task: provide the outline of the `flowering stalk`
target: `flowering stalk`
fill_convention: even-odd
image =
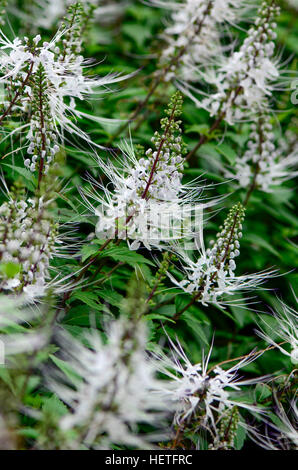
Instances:
[[[230,450],[235,448],[235,443],[234,443],[239,424],[239,420],[240,416],[237,406],[235,406],[230,410],[224,414],[220,422],[219,431],[218,429],[218,434],[215,438],[212,444],[210,444],[208,450]]]
[[[22,41],[17,38],[12,42],[2,34],[0,39],[1,49],[0,59],[1,81],[7,89],[8,103],[0,117],[0,124],[15,111],[30,119],[28,123],[11,132],[15,133],[19,129],[30,127],[27,139],[29,143],[29,153],[33,154],[32,160],[26,158],[26,165],[31,171],[35,171],[38,158],[39,173],[38,177],[39,185],[43,175],[47,170],[50,162],[64,140],[64,132],[66,131],[90,143],[92,142],[88,135],[75,124],[72,117],[86,118],[101,122],[101,119],[78,110],[76,100],[81,100],[86,96],[95,94],[96,90],[109,84],[123,80],[118,75],[112,74],[104,78],[97,77],[93,78],[84,74],[85,66],[90,63],[80,54],[82,38],[82,28],[84,24],[84,17],[79,6],[75,5],[71,10],[74,23],[69,30],[57,33],[51,41],[40,44],[41,36],[37,35],[31,42],[27,37]],[[33,153],[38,146],[38,154]]]
[[[178,49],[175,54],[172,55],[166,65],[163,64],[157,72],[155,72],[155,76],[152,81],[147,94],[144,100],[140,102],[136,109],[128,119],[126,123],[121,126],[118,130],[109,140],[108,145],[110,145],[128,126],[132,122],[137,118],[139,114],[142,110],[147,104],[149,100],[156,90],[161,83],[169,80],[168,76],[169,77],[173,70],[175,70],[180,63],[181,60],[186,53],[189,47],[195,39],[199,36],[205,20],[209,13],[212,5],[212,0],[208,1],[206,8],[204,5],[203,11],[201,17],[199,14],[194,23],[194,27],[191,35],[187,40],[186,44],[181,45]]]
[[[184,280],[178,284],[187,292],[195,293],[191,301],[180,311],[175,314],[174,319],[177,320],[196,300],[205,303],[212,301],[217,303],[219,297],[225,293],[229,293],[242,287],[234,273],[236,268],[236,264],[234,260],[240,253],[239,249],[240,245],[239,240],[242,236],[242,223],[244,219],[245,208],[238,202],[230,211],[224,223],[220,228],[220,232],[216,235],[216,241],[210,241],[211,247],[207,249],[205,254],[194,263],[189,260],[189,266],[184,267],[188,276],[188,280]]]
[[[118,129],[117,133],[109,140],[108,145],[125,130],[128,125],[137,118],[139,114],[161,83],[167,83],[177,76],[186,80],[193,80],[197,78],[198,74],[197,68],[202,64],[205,66],[215,57],[221,54],[220,35],[220,27],[226,22],[234,23],[241,14],[243,1],[241,0],[235,0],[222,2],[221,0],[185,0],[181,3],[172,3],[168,4],[162,1],[156,0],[151,0],[152,5],[169,9],[172,13],[172,24],[166,28],[163,38],[166,44],[160,55],[158,66],[145,99],[141,101],[126,123]]]
[[[17,294],[22,293],[30,299],[34,299],[44,295],[46,286],[46,281],[49,276],[49,271],[50,261],[56,251],[56,246],[58,239],[57,227],[48,211],[47,207],[51,201],[41,197],[25,199],[25,194],[21,188],[16,187],[9,196],[9,200],[0,206],[0,231],[1,235],[0,254],[1,269],[0,276],[0,291],[11,291]]]
[[[212,116],[217,115],[217,119],[210,128],[209,135],[220,126],[221,122],[225,120],[230,124],[248,117],[251,119],[263,109],[272,93],[273,87],[270,83],[278,80],[279,72],[276,64],[272,59],[275,45],[273,41],[276,37],[276,33],[272,30],[277,26],[273,19],[279,14],[280,9],[272,2],[263,2],[254,25],[248,30],[248,35],[239,51],[234,53],[219,69],[219,73],[207,74],[206,81],[215,85],[217,92],[199,102],[184,86],[184,91],[194,100],[197,106],[207,109]],[[201,146],[210,138],[204,134],[192,151],[188,154],[187,158],[191,158]]]
[[[47,91],[49,84],[47,80],[45,70],[42,64],[40,64],[34,76],[30,81],[32,92],[31,108],[32,112],[30,122],[30,129],[27,137],[30,143],[27,152],[33,155],[31,161],[29,158],[24,161],[24,165],[29,168],[33,172],[35,171],[37,162],[39,163],[38,178],[38,190],[40,187],[41,181],[44,173],[46,174],[55,155],[59,150],[59,145],[57,145],[57,136],[55,132],[55,125],[52,119]]]
[[[128,155],[121,168],[100,161],[101,167],[111,180],[115,188],[113,192],[99,184],[100,189],[105,192],[105,199],[91,192],[83,193],[84,198],[88,205],[99,218],[96,230],[97,238],[108,238],[103,247],[106,247],[115,237],[120,238],[135,239],[131,246],[132,249],[137,249],[142,241],[149,249],[151,245],[159,245],[162,240],[159,231],[168,227],[157,227],[155,219],[164,210],[173,218],[179,214],[179,204],[187,203],[188,199],[192,200],[191,186],[184,186],[182,182],[183,156],[185,152],[185,146],[182,140],[180,125],[181,121],[176,119],[181,115],[182,98],[180,93],[176,92],[171,99],[166,113],[168,117],[161,119],[161,126],[162,134],[156,132],[152,139],[155,148],[149,148],[141,158],[137,160],[132,150],[127,147]],[[89,197],[100,203],[99,207],[95,207],[88,201]],[[173,238],[181,238],[181,230],[173,233]]]
[[[159,65],[162,68],[170,63],[172,64],[166,75],[165,82],[175,78],[187,81],[196,81],[199,77],[199,68],[208,66],[212,60],[222,55],[223,49],[220,42],[223,25],[231,23],[235,25],[244,11],[244,4],[243,0],[212,0],[208,1],[202,0],[184,0],[178,3],[168,3],[157,0],[152,0],[153,5],[159,6],[167,8],[171,11],[171,23],[165,30],[163,37],[166,42],[166,47],[162,50]],[[172,59],[178,57],[180,58],[172,63]]]
[[[256,406],[248,404],[241,400],[236,400],[241,388],[264,381],[266,377],[260,377],[255,379],[243,380],[238,378],[239,370],[253,361],[256,357],[248,355],[246,359],[241,360],[236,364],[226,371],[217,365],[209,373],[208,368],[212,348],[205,359],[202,353],[202,362],[193,365],[178,341],[176,345],[171,341],[173,359],[163,355],[160,358],[160,371],[171,380],[165,383],[164,390],[165,397],[170,398],[176,405],[176,410],[174,421],[177,431],[176,436],[170,448],[176,448],[181,446],[189,431],[196,436],[202,430],[206,430],[212,435],[218,435],[218,426],[227,431],[227,416],[237,407],[253,411],[259,411]],[[234,415],[234,425],[236,420]]]
[[[73,59],[73,60],[81,53],[84,36],[92,18],[96,7],[94,3],[88,1],[83,3],[76,2],[68,7],[67,15],[62,23],[60,28],[67,31],[66,32],[62,40],[62,45],[61,49],[63,50],[62,60],[65,60],[67,55],[68,60]]]
[[[65,382],[66,378],[52,375],[49,384],[51,388],[72,409],[61,420],[59,426],[64,432],[70,431],[67,448],[77,448],[81,446],[96,449],[107,449],[119,444],[136,447],[147,448],[150,442],[150,435],[142,437],[137,431],[137,424],[141,422],[153,425],[159,424],[163,414],[168,413],[168,402],[161,398],[159,391],[161,383],[156,377],[157,371],[156,366],[153,361],[148,359],[145,351],[146,343],[146,332],[143,322],[122,317],[110,325],[107,334],[107,343],[103,343],[98,333],[94,332],[86,336],[90,349],[64,335],[60,338],[64,352],[68,359],[68,363],[78,378],[73,384]]]
[[[163,255],[162,261],[158,270],[155,276],[155,282],[146,300],[146,303],[151,303],[154,296],[158,288],[161,286],[163,279],[165,279],[169,268],[170,263],[174,256],[174,254],[173,253],[165,252]]]

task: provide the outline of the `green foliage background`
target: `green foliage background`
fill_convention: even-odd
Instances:
[[[250,273],[276,266],[282,276],[269,280],[263,288],[254,293],[246,308],[232,307],[222,309],[212,306],[192,305],[176,324],[171,318],[189,301],[189,296],[172,287],[169,280],[165,279],[146,314],[151,336],[149,341],[157,343],[164,334],[161,323],[171,338],[178,337],[192,361],[200,361],[202,347],[207,349],[215,334],[212,364],[248,353],[255,347],[259,349],[267,346],[255,335],[256,319],[277,306],[277,295],[290,305],[294,304],[292,289],[297,289],[297,274],[295,270],[298,263],[297,242],[298,226],[295,182],[290,180],[271,194],[255,191],[248,205],[241,246],[241,254],[237,261],[237,273]],[[106,25],[94,22],[85,41],[84,56],[96,58],[96,66],[92,68],[92,73],[103,75],[113,72],[127,73],[139,71],[134,77],[111,87],[106,93],[89,103],[82,101],[79,106],[84,111],[109,118],[127,119],[147,93],[150,82],[150,76],[156,67],[156,53],[161,45],[158,36],[162,31],[168,15],[162,9],[154,8],[136,0],[129,2],[116,22]],[[152,284],[157,268],[150,253],[144,248],[137,253],[129,252],[124,242],[120,247],[107,249],[103,254],[105,264],[102,273],[96,273],[97,266],[91,266],[88,275],[95,283],[75,290],[67,301],[66,315],[61,318],[61,325],[78,337],[90,324],[91,313],[101,330],[104,318],[119,316],[130,279],[137,273],[139,290],[135,292],[136,298],[146,295],[143,285]],[[210,217],[204,231],[206,242],[213,238],[229,209],[235,203],[244,199],[245,190],[235,189],[233,182],[226,181],[219,169],[219,162],[233,166],[236,155],[241,153],[249,134],[249,124],[222,127],[217,137],[200,148],[197,156],[185,169],[185,182],[201,175],[207,183],[218,183],[208,194],[212,196],[226,195],[220,206],[220,211]],[[86,237],[95,229],[96,219],[88,214],[78,192],[78,187],[87,187],[86,170],[97,179],[101,174],[93,157],[93,150],[81,142],[70,136],[69,141],[60,156],[60,171],[68,190],[58,193],[56,216],[60,222],[75,222],[77,239],[83,242],[82,261],[97,253],[99,243],[96,239],[86,243]],[[148,146],[174,88],[169,84],[160,86],[143,111],[144,119],[137,130],[132,122],[130,137],[134,145]],[[294,71],[297,67],[298,37],[298,19],[286,2],[281,2],[282,13],[277,22],[278,43],[282,59],[293,57],[287,66]],[[24,181],[30,195],[35,185],[34,176],[24,169],[22,152],[6,156],[10,143],[2,142],[0,146],[1,170],[9,187],[17,178]],[[200,133],[204,133],[212,121],[206,112],[196,108],[189,99],[185,98],[182,117],[185,140],[190,150],[197,142]],[[276,115],[273,121],[275,134],[280,138],[289,128],[297,133],[298,107],[291,103],[291,90],[276,95]],[[276,351],[271,351],[246,368],[247,376],[290,370],[288,360]],[[88,120],[80,120],[79,125],[99,145],[105,146],[116,130],[115,124],[94,124]],[[5,27],[7,35],[28,33],[31,27],[11,13],[10,25]],[[65,274],[77,271],[80,260],[71,257],[67,260],[56,260],[57,265]],[[38,407],[43,400],[38,391],[28,397],[28,403]],[[100,281],[118,262],[124,262],[104,283]],[[114,158],[110,151],[96,150],[103,159]],[[113,144],[114,150],[125,136],[124,132]],[[50,38],[54,31],[43,31],[43,38]],[[19,2],[19,9],[26,9],[29,2]],[[235,30],[241,40],[246,32]],[[5,200],[5,194],[0,193],[0,203]]]

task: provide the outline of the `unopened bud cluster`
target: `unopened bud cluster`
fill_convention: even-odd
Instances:
[[[141,159],[140,164],[146,168],[146,177],[154,170],[153,178],[148,191],[148,197],[160,200],[171,200],[176,199],[180,188],[183,168],[183,155],[185,154],[186,148],[182,138],[182,131],[180,126],[182,121],[177,119],[182,114],[182,97],[180,92],[176,92],[171,98],[168,109],[164,112],[169,116],[161,119],[161,126],[162,134],[156,131],[152,139],[155,149],[149,148],[146,152],[147,159]],[[142,177],[143,184],[141,190],[146,188],[146,178]]]
[[[84,10],[80,2],[77,2],[69,6],[68,13],[64,20],[64,23],[61,24],[62,28],[67,30],[62,40],[62,51],[63,49],[62,57],[68,56],[66,57],[73,59],[81,53],[82,45],[82,38],[81,33]]]
[[[231,208],[223,226],[220,226],[220,232],[217,233],[215,242],[210,241],[211,248],[207,249],[206,253],[209,258],[211,265],[218,268],[220,272],[224,271],[228,271],[230,277],[234,277],[234,271],[236,268],[235,258],[239,256],[240,243],[239,241],[242,237],[242,223],[244,219],[245,208],[239,203]]]
[[[239,424],[239,412],[236,406],[230,410],[226,411],[221,419],[219,428],[218,435],[213,443],[209,446],[209,450],[233,450],[235,447],[235,443],[234,443]]]
[[[55,125],[52,118],[47,90],[50,85],[48,82],[43,65],[41,63],[31,82],[31,109],[32,113],[29,130],[27,137],[29,144],[27,151],[28,154],[33,156],[24,160],[24,165],[33,172],[36,170],[36,166],[42,161],[44,166],[43,172],[46,174],[55,155],[59,150],[59,146],[57,143],[57,135],[55,131]]]

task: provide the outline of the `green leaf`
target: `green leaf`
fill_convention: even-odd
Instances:
[[[245,424],[241,417],[240,419],[240,423],[242,421],[243,424],[239,424],[237,430],[236,435],[234,441],[234,443],[236,450],[241,450],[243,446],[245,441],[246,433]]]
[[[89,244],[91,245],[84,245],[81,250],[82,260],[82,262],[86,261],[88,258],[94,255],[98,252],[99,248],[98,246],[94,244]]]
[[[68,410],[66,406],[56,395],[53,395],[49,398],[44,398],[44,403],[42,407],[43,412],[50,414],[48,415],[61,416],[67,414]]]
[[[122,29],[125,34],[131,38],[132,38],[139,48],[141,48],[144,44],[146,40],[147,39],[151,37],[151,31],[146,28],[143,25],[132,23],[128,24],[124,24],[122,25]]]
[[[208,125],[204,124],[194,124],[190,126],[186,126],[185,134],[192,133],[197,133],[201,135],[208,135],[209,127]]]
[[[119,293],[112,289],[103,289],[101,290],[97,290],[98,297],[102,299],[110,304],[114,306],[119,306],[122,300],[122,297]]]
[[[140,254],[133,251],[126,247],[113,247],[106,250],[100,256],[108,257],[112,258],[114,261],[127,263],[133,267],[143,263],[148,265],[155,266],[155,264]]]
[[[264,249],[273,254],[277,257],[280,258],[280,253],[276,250],[273,248],[272,244],[266,241],[265,238],[254,233],[246,233],[244,237],[243,236],[243,241],[248,242],[252,244],[254,244]]]
[[[175,321],[171,319],[171,318],[161,314],[156,313],[152,313],[152,314],[145,315],[144,319],[148,321],[153,320],[159,320],[169,322],[175,323]]]
[[[77,290],[72,294],[71,299],[70,301],[75,300],[79,300],[90,307],[96,310],[101,311],[103,308],[102,304],[98,303],[98,294],[90,292]]]
[[[202,342],[209,346],[209,342],[204,331],[202,327],[202,322],[195,317],[195,315],[189,312],[184,312],[181,316],[180,318],[185,321],[189,328],[193,331],[196,336],[202,340]]]
[[[224,143],[221,144],[216,147],[216,148],[218,151],[220,153],[226,158],[228,162],[232,165],[235,163],[237,156],[236,152],[232,149],[232,147]]]
[[[37,181],[36,179],[30,171],[25,168],[21,167],[16,167],[18,166],[2,163],[0,164],[7,167],[8,167],[23,177],[30,185],[30,189],[34,191],[37,185]]]

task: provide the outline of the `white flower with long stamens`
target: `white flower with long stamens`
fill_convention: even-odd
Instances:
[[[193,94],[192,90],[196,91],[192,86],[181,85],[184,92],[194,100],[198,107],[202,107],[209,111],[212,116],[219,116],[230,124],[240,121],[251,119],[261,111],[265,109],[274,89],[283,89],[288,80],[281,78],[279,69],[278,60],[273,57],[275,45],[273,40],[276,38],[274,17],[279,14],[279,8],[272,3],[263,3],[259,11],[254,25],[249,29],[248,34],[238,52],[234,52],[229,59],[225,58],[217,69],[211,69],[202,75],[206,82],[215,86],[216,92],[199,101]]]
[[[273,422],[263,418],[263,421],[266,427],[265,432],[261,433],[258,429],[252,426],[248,427],[248,434],[252,440],[266,450],[298,450],[298,433],[297,429],[298,423],[298,414],[297,401],[295,398],[289,405],[288,413],[287,414],[283,406],[280,402],[276,402],[276,414]]]
[[[161,120],[162,134],[156,132],[152,140],[155,148],[149,148],[141,158],[137,159],[129,146],[125,147],[127,155],[118,167],[114,164],[105,164],[99,160],[102,171],[109,177],[113,185],[113,189],[99,185],[100,189],[104,192],[103,196],[92,191],[86,191],[82,193],[89,207],[99,218],[96,230],[98,238],[124,238],[132,241],[131,249],[138,248],[141,241],[148,249],[152,246],[161,246],[165,242],[187,238],[191,238],[192,228],[190,223],[191,219],[191,212],[199,201],[198,197],[201,191],[200,187],[196,188],[194,184],[190,185],[182,185],[182,178],[184,146],[181,135],[180,122],[175,120],[181,113],[181,96],[178,91],[173,97],[167,111],[168,117]],[[98,206],[94,208],[89,199],[93,199],[98,202]]]
[[[283,354],[290,357],[293,364],[298,365],[298,314],[296,310],[283,302],[281,302],[281,311],[273,311],[273,317],[276,324],[268,323],[264,317],[260,326],[262,327],[262,331],[257,331],[258,335],[262,337],[266,342],[276,347]],[[279,338],[290,346],[290,351],[288,351],[280,344],[278,344],[277,338]]]
[[[62,334],[61,339],[61,351],[67,360],[68,367],[75,371],[74,382],[67,384],[66,377],[52,376],[49,381],[49,386],[72,410],[60,422],[61,429],[65,431],[71,430],[78,433],[78,442],[70,443],[70,447],[76,448],[81,445],[98,449],[107,449],[114,445],[122,445],[145,448],[149,448],[150,434],[144,435],[138,434],[138,423],[145,423],[159,427],[163,420],[163,416],[169,413],[169,404],[159,393],[161,384],[157,377],[157,367],[154,361],[148,358],[145,350],[147,341],[145,326],[142,322],[133,322],[124,316],[110,324],[107,334],[107,340],[104,344],[97,331],[87,335],[85,339],[90,347],[88,348],[75,340]]]
[[[214,367],[208,371],[208,366],[212,350],[211,347],[206,358],[202,354],[202,361],[197,364],[192,364],[178,341],[176,345],[170,340],[173,355],[172,359],[162,356],[160,366],[161,372],[171,379],[165,383],[164,390],[165,397],[170,398],[176,405],[177,409],[175,417],[175,421],[179,426],[186,422],[194,420],[200,425],[204,427],[210,426],[214,428],[217,420],[226,410],[236,406],[253,411],[258,411],[257,407],[241,401],[241,387],[256,384],[265,380],[265,376],[253,379],[241,380],[238,375],[238,371],[256,359],[259,355],[249,355],[227,370],[225,370],[218,366]]]
[[[267,277],[273,275],[276,271],[265,271],[258,273],[239,276],[235,275],[236,264],[235,260],[240,254],[240,240],[242,236],[242,224],[245,210],[240,203],[231,209],[223,225],[216,236],[216,241],[210,241],[210,247],[205,251],[203,239],[201,242],[201,253],[198,259],[194,262],[186,252],[177,252],[181,259],[182,269],[186,275],[186,279],[179,280],[169,273],[168,274],[173,283],[183,289],[185,292],[193,294],[195,300],[203,304],[214,303],[218,305],[223,305],[228,304],[226,296],[232,295],[240,291],[247,291],[252,290],[265,281]]]
[[[84,69],[90,66],[90,61],[74,51],[70,44],[68,54],[60,48],[64,32],[60,32],[49,42],[41,42],[40,35],[36,36],[31,43],[27,38],[22,41],[18,38],[11,42],[1,31],[0,44],[0,71],[2,76],[0,80],[7,90],[7,97],[0,114],[0,123],[7,116],[15,111],[28,112],[32,113],[32,118],[29,123],[24,125],[22,129],[28,128],[27,140],[28,156],[25,160],[25,166],[35,172],[37,162],[42,166],[41,170],[45,173],[63,141],[65,131],[92,143],[90,137],[75,124],[74,119],[81,118],[88,118],[97,122],[108,121],[99,117],[87,114],[77,108],[77,100],[81,100],[91,97],[95,97],[107,92],[107,87],[128,77],[111,74],[103,78],[87,76]]]
[[[221,44],[221,35],[224,31],[224,23],[236,23],[241,17],[247,3],[242,0],[184,0],[181,2],[165,2],[157,0],[151,0],[151,4],[167,9],[171,11],[171,20],[170,25],[166,27],[163,36],[167,44],[165,49],[163,49],[160,60],[160,65],[165,68],[169,63],[173,63],[166,75],[165,80],[169,80],[178,76],[180,78],[187,81],[198,79],[198,67],[208,65],[214,59],[221,55],[223,51]]]

